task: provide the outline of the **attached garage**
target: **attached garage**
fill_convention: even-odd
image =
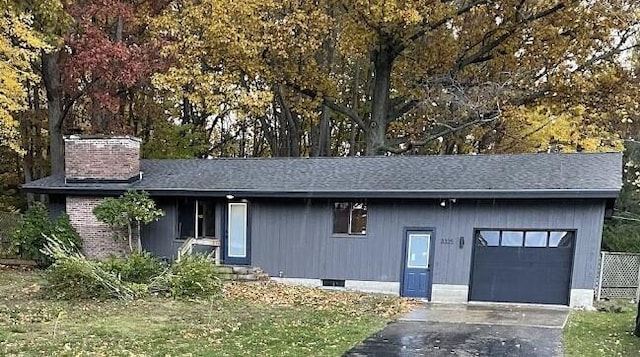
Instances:
[[[470,292],[470,301],[481,301],[569,305],[572,269],[576,234],[569,230],[490,230],[475,231]]]

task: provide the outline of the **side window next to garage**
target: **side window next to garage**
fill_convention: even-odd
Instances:
[[[367,220],[367,206],[365,202],[335,202],[333,209],[333,234],[340,236],[363,236],[366,234]]]
[[[575,237],[575,231],[569,230],[524,230],[502,229],[479,229],[475,231],[475,237],[474,241],[476,246],[497,247],[514,247],[537,248],[572,248]]]

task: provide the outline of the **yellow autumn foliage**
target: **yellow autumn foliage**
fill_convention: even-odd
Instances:
[[[381,153],[368,146],[376,145],[385,150],[433,137],[449,128],[466,128],[447,137],[459,140],[479,127],[490,129],[493,122],[466,127],[474,118],[499,117],[506,131],[505,142],[516,142],[507,135],[528,139],[528,144],[513,144],[524,151],[541,150],[553,140],[559,140],[565,149],[601,150],[607,147],[618,148],[618,143],[608,144],[611,128],[607,121],[617,120],[614,111],[620,108],[637,108],[636,86],[615,92],[625,80],[621,58],[629,49],[624,48],[640,19],[640,3],[626,0],[560,2],[556,0],[444,1],[420,0],[330,0],[308,1],[247,0],[242,2],[225,0],[173,0],[165,12],[151,24],[159,37],[168,40],[164,55],[174,60],[172,70],[154,77],[154,84],[179,99],[186,97],[209,113],[217,113],[222,104],[233,107],[239,116],[265,117],[274,111],[274,98],[279,92],[305,123],[317,123],[322,103],[334,103],[332,120],[349,119],[366,137],[367,152]],[[512,144],[494,143],[509,151]],[[549,113],[539,108],[553,108]]]
[[[33,29],[32,18],[28,13],[18,11],[9,0],[0,0],[0,8],[3,9],[0,19],[0,144],[7,145],[13,150],[20,151],[17,139],[18,124],[13,114],[24,109],[26,104],[26,97],[25,82],[30,81],[37,81],[37,77],[32,68],[32,62],[36,60],[41,50],[47,50],[48,46],[41,35]]]
[[[623,142],[618,135],[612,134],[596,123],[592,122],[583,106],[576,106],[555,114],[550,108],[539,106],[534,108],[512,108],[508,114],[509,120],[504,121],[501,128],[505,133],[505,138],[494,150],[498,152],[516,153],[525,152],[574,152],[578,151],[593,152],[623,151]]]

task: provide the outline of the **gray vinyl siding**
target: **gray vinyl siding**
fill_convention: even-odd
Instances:
[[[165,201],[158,201],[157,206],[164,211],[164,215],[159,220],[144,227],[142,231],[142,242],[143,248],[156,256],[166,258],[170,260],[174,257],[180,244],[175,240],[176,236],[176,227],[177,223],[176,210],[176,206],[172,199]]]
[[[177,205],[175,199],[171,198],[165,198],[161,199],[156,199],[157,207],[163,210],[164,214],[159,220],[144,227],[142,231],[142,238],[143,248],[148,251],[157,256],[172,260],[177,257],[177,251],[184,241],[177,239]],[[215,236],[221,238],[223,235],[222,217],[223,217],[224,204],[217,202],[215,204]],[[194,251],[200,253],[206,253],[210,252],[211,248],[207,247],[194,246]]]
[[[459,201],[444,208],[439,205],[439,201],[385,201],[369,200],[367,233],[365,237],[336,238],[332,236],[332,205],[330,200],[254,200],[250,202],[251,228],[251,264],[265,269],[271,276],[278,276],[281,271],[284,277],[387,281],[400,281],[403,254],[402,247],[404,228],[433,228],[435,236],[433,270],[433,284],[469,285],[474,230],[478,228],[543,229],[560,229],[577,230],[577,235],[571,288],[592,289],[596,271],[597,258],[599,253],[605,205],[604,200],[535,200],[501,201],[493,200]],[[453,239],[454,244],[440,244],[443,238]],[[464,248],[459,247],[459,237],[464,237]]]

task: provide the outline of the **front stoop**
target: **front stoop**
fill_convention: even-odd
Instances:
[[[258,267],[245,266],[229,265],[220,265],[216,267],[216,271],[221,279],[225,281],[264,281],[269,280],[269,275],[265,271]]]

